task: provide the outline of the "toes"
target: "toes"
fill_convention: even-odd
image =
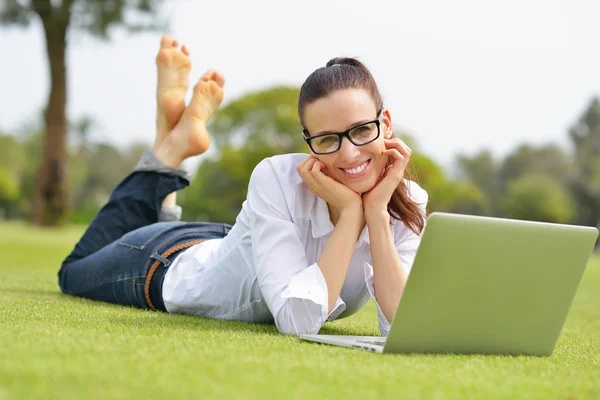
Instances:
[[[219,72],[215,71],[213,76],[213,80],[221,87],[224,87],[225,83],[225,79],[223,75]]]
[[[210,69],[202,75],[200,79],[200,81],[208,81],[212,79],[212,75],[213,75],[215,71],[211,69]],[[198,85],[200,83],[199,81]]]
[[[183,45],[182,45],[181,49],[183,53],[187,56],[189,56],[190,52],[189,51],[185,44]]]
[[[223,75],[219,72],[213,69],[209,69],[200,79],[199,83],[203,81],[205,82],[214,81],[218,86],[223,87],[225,84],[225,79]]]
[[[176,48],[180,45],[179,44],[177,40],[173,40],[172,44],[171,45],[172,48]]]
[[[173,40],[168,34],[164,34],[161,39],[160,46],[162,48],[167,48],[171,47]]]

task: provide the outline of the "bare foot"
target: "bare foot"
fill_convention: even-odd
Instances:
[[[221,103],[223,99],[223,89],[225,82],[223,75],[213,70],[209,70],[200,79],[194,87],[194,94],[189,104],[183,113],[179,121],[163,143],[156,152],[157,156],[167,165],[178,166],[185,158],[204,153],[210,145],[210,137],[206,127],[208,120]]]
[[[188,78],[191,66],[188,49],[184,45],[179,48],[179,43],[168,35],[164,35],[161,40],[160,49],[156,57],[157,73],[157,131],[153,149],[156,150],[164,140],[168,134],[173,128],[181,116],[185,108],[185,97],[188,87]]]

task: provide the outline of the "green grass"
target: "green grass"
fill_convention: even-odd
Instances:
[[[548,358],[492,356],[415,355],[379,355],[361,351],[308,343],[278,333],[273,325],[248,324],[153,312],[79,299],[61,294],[57,285],[56,272],[61,260],[72,248],[83,229],[41,230],[18,224],[0,223],[0,399],[163,398],[329,398],[357,398],[362,399],[411,398],[544,398],[567,399],[600,398],[600,257],[595,257],[588,267],[553,355]],[[378,331],[374,306],[371,302],[363,311],[351,318],[326,325],[322,332],[377,335]]]

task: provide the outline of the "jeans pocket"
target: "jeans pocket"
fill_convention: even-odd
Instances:
[[[119,245],[127,247],[133,249],[141,250],[145,249],[147,245],[160,235],[165,230],[161,229],[154,229],[153,230],[154,226],[150,226],[141,228],[126,234],[118,241]]]

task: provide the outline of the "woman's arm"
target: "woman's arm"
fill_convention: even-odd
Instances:
[[[315,263],[308,262],[304,245],[301,236],[311,232],[300,232],[290,214],[292,193],[287,173],[275,172],[282,170],[282,166],[272,159],[264,159],[254,170],[249,184],[247,200],[242,207],[247,211],[241,214],[243,219],[237,222],[248,224],[251,232],[252,250],[256,268],[258,283],[262,294],[280,332],[288,334],[316,334],[328,318],[334,318],[345,309],[345,305],[339,296],[360,227],[356,228],[356,221],[361,221],[362,206],[357,218],[352,218],[352,213],[346,211],[340,212],[340,218],[320,259]],[[347,264],[340,262],[341,258],[348,258]]]
[[[407,280],[407,272],[403,267],[390,227],[390,216],[387,210],[388,204],[393,194],[397,189],[403,179],[405,170],[411,155],[411,149],[398,138],[384,139],[386,150],[382,151],[382,155],[390,157],[392,161],[386,168],[381,179],[374,188],[362,195],[364,214],[369,232],[371,254],[373,265],[373,288],[376,295],[376,302],[382,315],[387,320],[383,325],[380,317],[380,326],[389,326],[399,302]]]
[[[330,313],[333,309],[340,294],[353,254],[356,242],[361,230],[362,210],[360,206],[356,209],[347,209],[342,211],[331,235],[317,263],[325,279],[328,291],[328,309]]]
[[[371,254],[373,266],[373,274],[374,278],[373,282],[378,304],[386,319],[390,324],[396,310],[406,283],[408,275],[403,267],[389,226],[390,218],[389,213],[385,210],[371,210],[365,213],[369,233]]]
[[[325,279],[328,291],[328,310],[332,310],[341,291],[352,257],[357,239],[362,229],[363,223],[363,217],[362,198],[355,192],[324,174],[321,169],[325,166],[315,156],[309,156],[297,166],[298,173],[312,193],[326,201],[330,210],[330,216],[334,225],[334,230],[317,262]]]

